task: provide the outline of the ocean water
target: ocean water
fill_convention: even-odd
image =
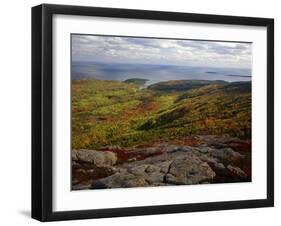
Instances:
[[[149,80],[146,84],[146,86],[162,81],[175,80],[222,80],[230,82],[239,81],[251,81],[251,69],[224,68],[204,67],[177,66],[173,65],[162,65],[140,64],[123,64],[113,63],[109,64],[105,63],[85,62],[72,62],[72,80],[88,79],[111,80],[123,81],[127,79],[134,78],[140,78]]]

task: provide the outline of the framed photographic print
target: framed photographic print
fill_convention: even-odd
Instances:
[[[262,207],[269,207],[274,205],[274,28],[273,19],[122,9],[55,5],[42,5],[32,7],[32,217],[41,221],[47,221],[127,216]]]

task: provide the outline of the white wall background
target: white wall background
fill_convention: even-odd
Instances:
[[[31,160],[31,74],[31,25],[31,7],[44,2],[32,0],[25,1],[15,0],[14,1],[1,1],[0,25],[1,23],[0,48],[1,69],[0,74],[0,147],[1,151],[0,158],[0,225],[38,225],[38,222],[30,218]],[[279,1],[275,0],[254,1],[236,0],[229,1],[221,0],[140,0],[79,0],[60,0],[56,1],[48,1],[44,3],[83,5],[108,7],[131,8],[151,10],[176,11],[196,13],[202,13],[275,18],[275,91],[275,141],[275,171],[276,191],[275,208],[269,208],[208,212],[148,216],[75,221],[51,223],[57,225],[117,225],[128,226],[161,224],[162,225],[188,224],[193,225],[254,225],[278,224],[281,220],[279,216],[281,212],[281,165],[278,160],[281,156],[279,149],[281,149],[281,108],[279,104],[281,96],[281,89],[277,89],[281,81],[280,77],[281,69],[279,62],[281,58],[280,52],[281,44],[281,18]]]

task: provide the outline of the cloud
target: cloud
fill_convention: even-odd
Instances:
[[[250,43],[221,42],[213,41],[180,40],[149,38],[121,37],[107,36],[83,35],[72,35],[72,59],[75,61],[89,61],[129,63],[169,64],[197,66],[232,67],[243,68],[250,68],[251,66],[252,51]]]

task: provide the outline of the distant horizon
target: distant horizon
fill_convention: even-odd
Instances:
[[[186,67],[201,68],[205,68],[224,69],[222,68],[229,69],[238,69],[247,70],[251,70],[251,67],[229,67],[211,66],[207,66],[201,65],[203,66],[197,65],[196,66],[190,65],[183,65],[171,64],[167,64],[149,63],[137,63],[131,62],[127,63],[123,62],[113,62],[95,61],[90,61],[84,60],[86,61],[78,60],[72,60],[71,64],[72,63],[85,63],[102,64],[118,64],[127,65],[125,64],[132,65],[144,65],[161,66],[167,66],[182,67]]]

